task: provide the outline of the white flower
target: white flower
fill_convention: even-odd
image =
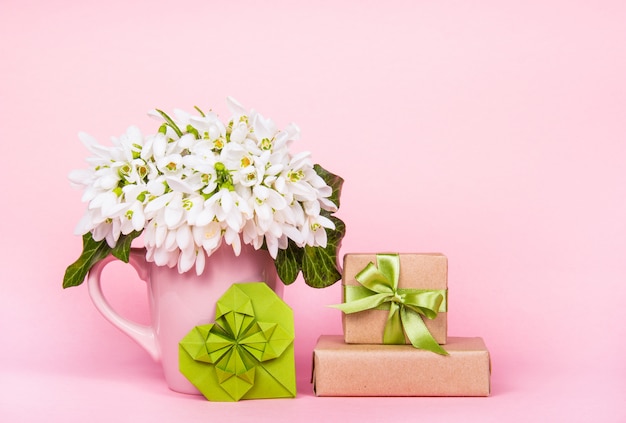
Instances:
[[[200,138],[213,142],[220,139],[224,139],[226,134],[226,128],[215,113],[210,112],[202,116],[191,116],[189,124],[197,130]]]
[[[244,222],[252,213],[248,204],[237,192],[228,190],[227,188],[222,188],[205,202],[204,209],[198,219],[200,225],[210,222],[213,218],[220,222],[224,222],[228,228],[237,233],[243,228]]]
[[[274,213],[287,207],[287,204],[283,196],[276,191],[263,185],[255,185],[252,190],[253,195],[249,201],[250,206],[253,208],[256,216],[256,223],[258,226],[261,233],[264,233],[268,231],[274,219]]]
[[[196,245],[202,246],[208,255],[212,254],[221,244],[222,238],[222,224],[215,221],[211,221],[203,226],[198,225],[192,226],[192,234]]]
[[[127,130],[119,139],[113,139],[114,143],[120,147],[120,160],[124,160],[129,162],[136,158],[140,157],[141,151],[143,147],[143,138],[139,129],[135,126],[130,126]]]
[[[157,133],[143,135],[136,126],[131,126],[118,138],[112,138],[112,146],[101,146],[94,138],[84,133],[79,134],[80,140],[93,155],[87,161],[90,168],[71,172],[69,176],[72,185],[83,189],[82,199],[88,206],[76,229],[77,234],[91,233],[95,241],[105,240],[113,248],[121,236],[142,231],[148,260],[162,266],[176,267],[181,273],[193,270],[199,274],[204,270],[206,258],[225,242],[238,255],[244,242],[258,249],[265,247],[275,259],[279,250],[287,248],[290,240],[300,247],[307,245],[325,247],[327,243],[326,229],[334,229],[333,222],[321,214],[323,210],[336,211],[337,207],[330,199],[332,190],[314,169],[308,151],[292,155],[289,151],[290,144],[299,137],[300,129],[293,123],[280,130],[274,122],[253,110],[249,111],[229,96],[227,103],[232,114],[226,124],[213,112],[195,115],[176,109],[172,118],[157,110],[149,113],[163,122]]]
[[[329,219],[321,215],[315,216],[308,216],[303,227],[302,233],[307,245],[312,246],[318,246],[325,248],[327,244],[327,235],[325,229],[335,229],[334,223]]]
[[[225,167],[230,171],[234,184],[239,184],[249,187],[256,184],[258,181],[262,180],[265,172],[265,164],[269,159],[269,154],[260,150],[252,140],[245,140],[240,143],[231,142],[226,145],[221,152],[220,156]]]
[[[128,185],[122,188],[127,207],[125,209],[122,220],[121,227],[121,232],[126,235],[134,231],[140,231],[144,229],[146,222],[146,218],[144,212],[144,203],[146,202],[147,192],[147,187],[141,183],[137,185]]]

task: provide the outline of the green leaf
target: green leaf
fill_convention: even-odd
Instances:
[[[205,113],[197,106],[194,106],[194,109],[196,109],[202,117],[206,117]]]
[[[174,130],[179,137],[182,137],[183,133],[173,120],[164,112],[158,109],[155,110],[164,118],[164,119],[168,125],[169,126]]]
[[[315,164],[314,167],[315,172],[326,182],[326,184],[332,188],[332,195],[328,198],[339,208],[340,206],[340,198],[342,186],[344,182],[343,178],[328,171],[318,164]]]
[[[345,234],[345,225],[343,221],[333,216],[326,216],[335,223],[335,230],[327,230],[327,244],[326,248],[305,246],[302,261],[302,272],[306,284],[316,288],[322,288],[330,286],[339,280],[342,276],[337,264],[337,254],[342,240]]]
[[[66,288],[82,284],[91,267],[100,260],[108,256],[111,250],[105,239],[99,241],[95,241],[90,233],[83,235],[83,250],[79,258],[66,269],[63,281],[63,288]]]
[[[117,242],[116,246],[113,248],[111,252],[113,256],[126,263],[128,263],[132,241],[140,235],[143,231],[134,231],[129,234],[125,235],[121,235]]]
[[[289,240],[289,244],[287,249],[279,249],[275,261],[275,265],[278,275],[282,282],[286,285],[292,284],[296,279],[301,269],[301,265],[303,252],[303,249],[298,247],[292,240]]]
[[[290,240],[287,250],[279,249],[275,264],[280,279],[287,285],[293,283],[301,270],[306,284],[313,287],[320,288],[329,286],[341,279],[341,271],[337,264],[337,254],[342,240],[345,234],[345,226],[344,222],[333,216],[328,211],[322,210],[321,214],[332,220],[336,226],[335,230],[327,230],[327,244],[326,248],[306,246],[302,249]],[[332,193],[329,198],[339,209],[341,192],[344,179],[328,171],[317,163],[313,169],[332,189]]]
[[[91,268],[99,261],[105,258],[110,254],[128,264],[132,240],[141,234],[141,231],[134,231],[127,235],[121,235],[115,247],[111,249],[105,239],[96,242],[90,233],[83,235],[83,250],[79,258],[66,269],[63,281],[63,288],[73,287],[82,284]]]

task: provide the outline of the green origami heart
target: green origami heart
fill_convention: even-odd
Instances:
[[[215,323],[194,327],[179,343],[179,362],[180,370],[204,395],[208,399],[214,401],[237,401],[241,399],[295,397],[296,392],[294,348],[293,349],[294,332],[293,311],[264,283],[244,283],[232,285],[217,302]]]

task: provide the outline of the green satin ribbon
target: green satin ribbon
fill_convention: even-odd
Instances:
[[[383,344],[405,344],[405,334],[415,348],[424,349],[443,355],[449,355],[435,340],[427,329],[422,316],[433,319],[437,316],[438,312],[446,311],[446,290],[399,289],[398,284],[400,272],[400,258],[398,254],[377,254],[377,267],[371,262],[354,277],[361,285],[345,286],[345,303],[331,306],[349,314],[371,309],[388,309],[389,313],[386,322],[383,337]]]

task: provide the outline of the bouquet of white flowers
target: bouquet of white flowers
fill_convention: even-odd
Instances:
[[[293,283],[301,269],[306,283],[315,287],[324,287],[336,282],[341,276],[337,267],[337,251],[345,232],[345,224],[332,214],[338,210],[343,179],[312,163],[309,151],[291,155],[288,146],[299,137],[299,129],[294,123],[281,130],[270,120],[253,110],[247,111],[232,98],[227,98],[232,117],[225,123],[213,112],[204,113],[197,107],[198,116],[176,109],[172,117],[158,109],[150,113],[163,122],[155,134],[143,135],[137,127],[132,126],[110,146],[102,146],[86,133],[78,136],[93,155],[88,160],[90,168],[71,172],[70,179],[74,184],[84,188],[83,201],[89,203],[86,212],[76,228],[77,234],[83,235],[83,252],[77,261],[68,267],[64,279],[63,287],[80,285],[93,264],[110,254],[128,262],[131,241],[142,233],[147,260],[162,266],[177,267],[180,273],[194,270],[201,275],[208,256],[225,242],[239,255],[242,242],[258,249],[267,249],[275,262],[279,277],[286,284]]]

